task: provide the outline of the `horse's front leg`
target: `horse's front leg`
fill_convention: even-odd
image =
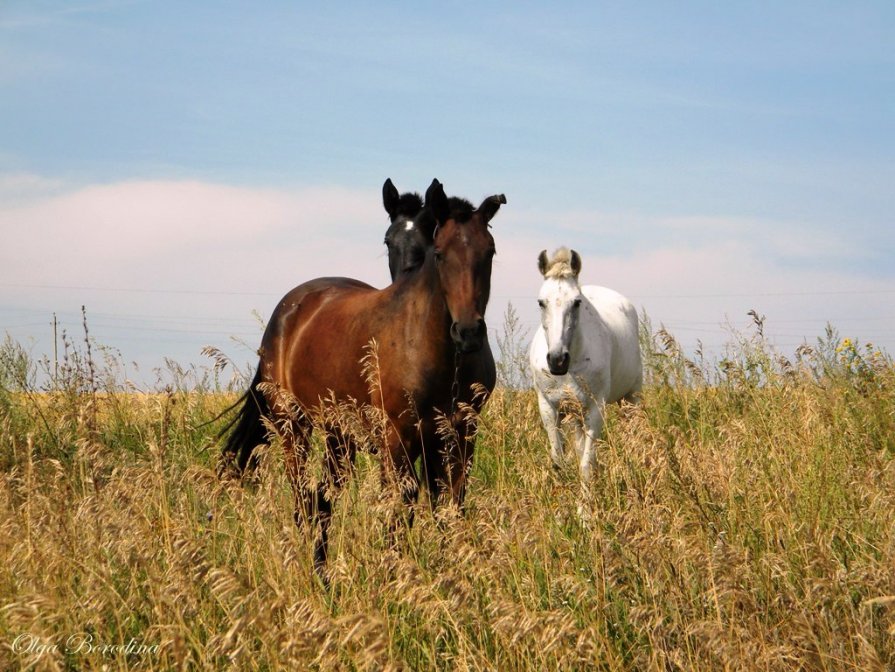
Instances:
[[[451,502],[461,514],[464,510],[464,504],[466,492],[468,475],[471,469],[476,438],[476,427],[474,426],[471,434],[460,433],[457,442],[457,451],[448,462],[448,474]]]
[[[542,421],[548,436],[548,441],[550,445],[550,453],[554,467],[558,469],[562,467],[564,456],[564,449],[562,437],[560,429],[560,418],[558,405],[554,405],[544,394],[539,388],[537,391],[539,409]]]
[[[596,460],[596,444],[602,435],[604,402],[592,400],[584,415],[581,419],[582,425],[577,432],[578,436],[579,467],[581,490],[578,511],[579,518],[586,523],[590,520],[591,516],[588,504],[591,497],[591,485],[593,480]]]
[[[454,431],[447,435],[437,437],[435,444],[437,450],[429,450],[428,454],[434,456],[430,459],[436,467],[429,472],[429,481],[430,495],[433,499],[433,505],[450,501],[458,513],[463,512],[469,472],[472,465],[478,422],[477,417],[457,417],[452,424]]]
[[[388,536],[391,545],[395,545],[397,538],[397,531],[403,520],[408,528],[413,524],[414,513],[419,494],[419,478],[414,467],[414,463],[419,454],[418,441],[405,439],[393,428],[388,434],[386,446],[381,462],[381,476],[384,495],[388,497],[397,493],[400,499],[404,515],[396,516],[392,514],[389,526]]]
[[[602,400],[592,401],[585,413],[583,431],[579,432],[579,444],[578,448],[579,460],[579,470],[582,483],[586,486],[593,480],[593,475],[596,459],[596,442],[601,438],[604,421],[603,415],[606,402]]]

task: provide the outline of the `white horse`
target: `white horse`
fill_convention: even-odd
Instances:
[[[534,336],[530,350],[530,364],[542,419],[547,432],[554,464],[561,467],[564,455],[560,423],[569,403],[581,411],[569,414],[574,428],[582,484],[587,485],[592,478],[595,458],[595,442],[602,436],[604,404],[622,400],[637,402],[642,384],[642,365],[639,341],[637,312],[629,300],[613,290],[597,286],[579,286],[578,279],[582,260],[576,251],[561,247],[549,260],[546,249],[539,254],[538,267],[545,279],[539,293],[541,324]]]

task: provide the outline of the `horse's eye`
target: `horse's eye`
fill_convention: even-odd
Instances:
[[[538,304],[542,309],[546,308],[546,302],[543,300],[538,299]]]
[[[573,302],[573,306],[575,309],[579,309],[581,305],[581,299],[579,298],[580,299],[575,299]]]
[[[439,262],[443,260],[443,254],[440,250],[435,250],[433,253],[435,260]]]

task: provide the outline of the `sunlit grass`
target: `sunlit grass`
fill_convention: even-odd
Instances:
[[[377,457],[361,455],[355,477],[337,506],[332,536],[330,589],[322,587],[313,570],[310,543],[293,524],[289,489],[276,445],[268,451],[252,484],[219,481],[215,473],[219,420],[203,426],[236,399],[234,393],[214,384],[174,386],[150,395],[121,391],[105,367],[76,349],[51,391],[41,390],[21,349],[7,340],[0,365],[0,668],[54,669],[215,669],[682,669],[885,669],[895,662],[895,372],[884,353],[830,333],[786,359],[764,341],[758,322],[754,334],[733,335],[730,351],[718,363],[686,358],[670,334],[660,330],[643,338],[648,380],[640,407],[611,407],[585,520],[576,515],[580,492],[574,465],[558,473],[552,469],[533,391],[498,388],[483,415],[465,516],[434,516],[422,500],[414,526],[395,549],[386,544],[388,500],[381,494]]]

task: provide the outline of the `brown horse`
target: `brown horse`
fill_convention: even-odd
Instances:
[[[389,178],[383,184],[383,205],[390,218],[391,223],[385,235],[384,242],[388,251],[389,267],[393,283],[400,275],[416,272],[424,263],[427,250],[433,246],[434,218],[417,218],[423,207],[423,200],[415,193],[400,193]],[[493,387],[494,363],[489,343],[486,339],[478,356],[481,365],[474,377],[481,374],[482,380],[490,381],[484,391],[487,395]],[[477,413],[458,413],[452,413],[451,426],[455,433],[465,432],[474,435],[477,427]],[[478,399],[470,379],[465,379],[465,384],[459,387],[459,408],[480,410],[484,400]],[[451,197],[448,201],[449,209],[461,219],[468,218],[475,208],[466,199]],[[423,476],[430,488],[430,493],[437,496],[438,490],[435,481],[438,477],[437,473],[427,470],[427,461],[423,460],[422,468]]]
[[[255,446],[267,441],[260,417],[270,416],[283,439],[287,473],[295,494],[295,521],[319,529],[313,558],[319,571],[325,565],[333,502],[347,481],[358,445],[351,430],[320,411],[327,404],[355,403],[377,409],[381,423],[382,478],[387,488],[398,486],[410,513],[419,493],[419,480],[413,464],[422,457],[422,470],[433,504],[446,497],[462,507],[475,441],[476,421],[461,418],[464,405],[480,411],[495,384],[495,369],[483,320],[489,296],[494,242],[487,225],[506,200],[502,195],[487,197],[477,209],[460,199],[449,199],[436,179],[425,194],[425,206],[412,220],[422,229],[434,230],[433,241],[419,269],[399,275],[394,283],[381,291],[349,278],[317,278],[294,288],[280,301],[270,320],[262,340],[259,366],[222,453],[244,469]],[[325,478],[312,491],[306,476],[311,434],[316,421],[326,433]],[[438,426],[440,417],[455,431],[445,432]]]

